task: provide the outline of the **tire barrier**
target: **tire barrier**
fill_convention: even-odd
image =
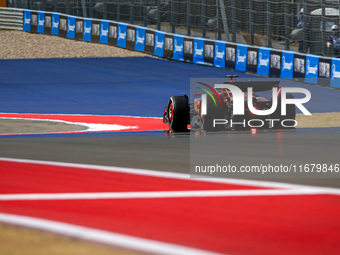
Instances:
[[[259,47],[222,41],[216,41],[203,38],[196,38],[175,34],[168,33],[139,26],[131,25],[127,23],[87,18],[82,18],[64,14],[29,10],[23,10],[23,30],[28,32],[48,34],[67,38],[111,45],[147,53],[164,58],[204,65],[232,69],[243,72],[247,72],[272,77],[276,77],[288,79],[304,78],[306,83],[314,84],[326,87],[340,88],[340,59],[300,53],[263,47]]]

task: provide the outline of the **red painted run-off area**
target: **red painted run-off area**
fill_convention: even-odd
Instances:
[[[162,118],[144,117],[122,116],[112,116],[90,115],[52,114],[31,114],[9,113],[0,113],[0,118],[6,118],[8,119],[12,118],[17,119],[40,120],[46,120],[63,121],[73,123],[86,123],[95,124],[118,125],[130,127],[137,127],[135,128],[128,128],[118,131],[118,132],[137,131],[149,131],[164,130],[168,130],[168,125],[164,124]],[[92,132],[104,132],[106,131],[89,131]],[[111,130],[105,132],[117,132]],[[68,132],[71,133],[80,133],[76,131],[77,132]]]
[[[102,199],[84,200],[48,200],[26,201],[0,201],[0,212],[35,217],[74,224],[133,236],[228,254],[257,254],[261,255],[284,254],[340,254],[340,197],[333,195],[291,195],[289,196],[280,196],[177,198]],[[247,189],[245,190],[259,189],[251,186],[232,185],[192,180],[185,180],[106,171],[27,163],[10,162],[2,160],[0,164],[0,194],[37,193],[58,193],[152,191],[216,190]]]

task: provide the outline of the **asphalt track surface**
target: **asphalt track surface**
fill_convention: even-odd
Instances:
[[[169,96],[189,91],[190,78],[222,78],[227,74],[237,74],[242,78],[256,78],[256,76],[220,69],[149,58],[108,58],[100,59],[0,60],[0,108],[2,113],[74,114],[142,116],[149,117],[161,117]],[[190,163],[190,141],[193,137],[186,133],[171,134],[162,131],[127,132],[108,132],[65,134],[13,135],[0,137],[0,157],[6,158],[29,159],[143,169],[147,169],[168,172],[189,173]],[[279,132],[273,131],[265,131],[253,136],[248,132],[229,132],[211,135],[221,140],[220,146],[213,151],[202,151],[200,157],[220,157],[217,152],[223,150],[223,155],[231,158],[239,163],[258,164],[268,161],[277,164],[287,163],[294,161],[298,164],[312,163],[316,161],[331,164],[339,163],[340,128],[318,128],[316,129],[299,129]],[[334,236],[315,249],[315,254],[322,254],[323,245],[329,245],[326,252],[336,252],[339,248],[333,239],[339,234],[339,227],[336,218],[338,207],[329,207],[338,205],[339,201],[330,197],[327,203],[318,196],[302,203],[299,199],[286,198],[273,201],[247,198],[246,204],[257,205],[256,214],[248,216],[258,218],[263,208],[269,208],[275,214],[291,205],[292,209],[286,212],[290,215],[297,215],[296,222],[310,212],[317,209],[314,205],[320,205],[333,214],[312,214],[308,222],[313,222],[314,218],[329,220],[325,223],[320,219],[315,228],[327,226]],[[340,112],[340,91],[283,80],[280,86],[294,86],[307,88],[312,93],[312,100],[305,106],[311,113]],[[262,180],[269,181],[340,188],[340,178],[262,178]],[[283,237],[281,245],[274,246],[262,246],[251,253],[252,248],[244,244],[246,248],[242,250],[242,242],[231,249],[231,253],[240,254],[286,254],[282,250],[278,253],[277,248],[285,248]],[[199,237],[191,243],[182,242],[186,247],[195,244],[201,249],[228,252],[225,247],[217,247],[220,243],[199,247],[199,243],[205,243]],[[313,249],[301,250],[295,247],[287,247],[289,254],[313,254]],[[198,202],[205,204],[209,208],[226,202],[215,198],[213,202],[205,200]],[[310,244],[305,240],[300,240],[297,233],[294,245],[299,245],[299,240],[304,248]],[[191,209],[171,201],[172,206],[185,210]],[[234,208],[243,206],[234,201],[227,201]],[[177,239],[169,235],[167,240],[176,243]],[[4,211],[14,213],[14,209],[6,206]],[[203,214],[218,213],[218,211],[203,211]],[[106,204],[98,204],[99,208],[105,210]],[[166,208],[168,204],[159,204],[160,208]],[[195,227],[189,227],[192,235],[195,231]],[[198,139],[204,139],[205,135],[197,135]],[[128,232],[127,234],[138,236],[138,233]],[[317,235],[310,240],[318,242]],[[270,207],[268,203],[273,203],[276,208]],[[236,225],[230,230],[238,231]],[[80,208],[88,205],[80,203]],[[158,233],[150,233],[151,238]],[[264,217],[260,222],[267,222]],[[278,228],[283,228],[284,221]],[[184,240],[186,236],[178,236]],[[216,238],[222,243],[222,238]],[[24,213],[19,209],[18,214]],[[8,193],[14,192],[9,189]],[[158,222],[152,224],[163,224]],[[57,206],[62,209],[62,205]]]

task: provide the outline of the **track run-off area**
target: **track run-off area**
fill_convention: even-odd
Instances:
[[[0,222],[31,228],[138,251],[148,254],[203,254],[242,254],[246,255],[299,254],[336,254],[340,252],[340,185],[338,180],[317,179],[309,180],[250,180],[223,178],[210,179],[194,179],[189,176],[190,140],[187,135],[170,135],[163,131],[168,128],[161,120],[164,108],[170,96],[189,92],[190,78],[219,78],[224,81],[227,74],[238,74],[240,78],[254,79],[260,77],[234,71],[150,58],[95,58],[91,59],[56,59],[0,60],[0,127],[3,120],[35,120],[37,128],[42,121],[78,125],[80,130],[44,132],[43,128],[34,132],[8,132],[0,136]],[[273,132],[261,132],[254,138],[250,134],[232,132],[227,134],[231,143],[225,145],[226,152],[246,162],[251,157],[261,160],[267,156],[278,163],[293,158],[301,158],[305,155],[322,160],[336,160],[335,156],[339,137],[339,129],[320,128],[280,133],[280,149],[275,147],[279,137]],[[312,113],[326,114],[340,111],[339,101],[340,91],[281,79],[281,86],[307,88],[313,97],[305,106]],[[255,151],[251,145],[261,143]]]
[[[333,254],[340,249],[338,240],[340,236],[340,189],[316,187],[258,181],[225,179],[203,180],[190,179],[189,175],[176,173],[124,168],[0,158],[1,170],[0,221],[41,229],[71,236],[156,254],[313,254]]]

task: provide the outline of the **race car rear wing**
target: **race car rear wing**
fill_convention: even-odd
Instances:
[[[236,86],[244,92],[247,92],[247,88],[250,87],[254,88],[253,89],[253,92],[258,92],[271,90],[274,87],[278,87],[280,81],[254,81],[256,82],[250,81],[247,81],[243,82],[225,82],[222,84],[215,84],[214,88],[217,89],[225,88],[223,86],[223,84],[228,84]]]

